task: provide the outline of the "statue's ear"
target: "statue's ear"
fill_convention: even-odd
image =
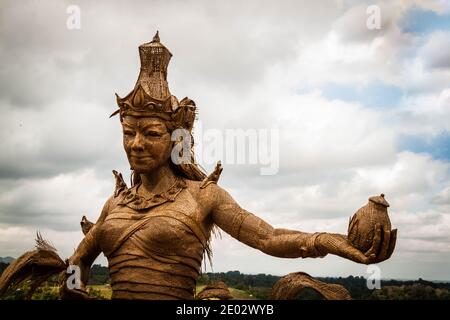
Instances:
[[[173,119],[175,120],[175,126],[178,128],[183,128],[191,132],[193,127],[197,112],[195,102],[189,98],[185,97],[179,104],[179,108],[175,112]]]
[[[192,130],[196,116],[196,107],[191,105],[189,105],[184,108],[186,108],[185,113],[184,126],[187,130],[192,131]]]

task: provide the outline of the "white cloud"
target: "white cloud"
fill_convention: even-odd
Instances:
[[[319,92],[302,95],[279,96],[272,102],[282,106],[283,112],[279,114],[278,109],[274,111],[273,117],[281,130],[281,141],[284,153],[282,160],[282,165],[309,168],[318,167],[325,168],[348,167],[384,163],[393,158],[395,153],[394,146],[394,136],[392,130],[383,123],[382,115],[375,111],[362,107],[361,105],[339,101],[329,101],[321,96]]]
[[[424,45],[420,50],[419,55],[425,62],[428,67],[434,69],[450,69],[450,56],[448,53],[448,49],[450,46],[450,32],[438,31],[431,34]]]
[[[12,185],[2,185],[3,192],[0,196],[0,216],[2,223],[8,223],[14,225],[24,225],[60,230],[78,230],[81,218],[84,214],[94,221],[98,218],[104,202],[113,193],[115,184],[112,174],[109,180],[103,180],[98,178],[93,170],[62,174],[49,178],[20,180]]]
[[[109,119],[109,110],[101,106],[83,101],[73,101],[61,99],[38,109],[21,109],[4,103],[2,106],[5,117],[0,118],[0,133],[3,138],[0,142],[1,153],[0,158],[1,169],[0,173],[2,177],[15,176],[48,176],[82,168],[89,168],[97,165],[106,164],[111,167],[118,168],[126,159],[122,151],[120,125],[117,118]]]
[[[419,135],[423,138],[428,141],[440,134],[445,133],[450,131],[450,88],[446,88],[439,92],[414,95],[410,97],[404,98],[399,107],[387,112],[387,117],[395,126],[398,134],[409,135]]]
[[[443,205],[450,205],[450,187],[447,187],[439,192],[436,196],[433,197],[432,201],[434,204]]]
[[[379,13],[380,23],[379,28],[371,29],[367,28],[367,21],[374,16],[374,12],[371,10],[367,10],[369,6],[367,3],[354,6],[351,7],[340,16],[333,24],[333,29],[342,42],[365,42],[384,35],[391,30],[395,26],[395,22],[402,13],[398,4],[392,1],[388,3],[376,4],[379,9],[375,14]]]

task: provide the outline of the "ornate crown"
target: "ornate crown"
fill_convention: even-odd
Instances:
[[[141,67],[137,82],[133,90],[126,97],[120,98],[116,93],[116,98],[119,109],[113,113],[110,117],[119,114],[121,119],[125,116],[146,117],[155,116],[166,120],[172,129],[183,128],[190,130],[192,129],[196,111],[195,102],[187,97],[180,102],[170,93],[167,80],[167,70],[172,54],[164,45],[160,43],[159,32],[157,32],[151,42],[143,44],[139,47],[139,51]]]

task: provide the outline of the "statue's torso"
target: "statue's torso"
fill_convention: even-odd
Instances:
[[[191,191],[187,187],[179,193],[173,202],[167,202],[155,207],[143,210],[136,210],[125,205],[117,204],[110,208],[109,213],[100,227],[98,241],[100,248],[108,259],[113,294],[113,298],[126,299],[193,299],[195,291],[196,281],[200,271],[204,252],[209,238],[210,228],[204,224],[202,211]]]

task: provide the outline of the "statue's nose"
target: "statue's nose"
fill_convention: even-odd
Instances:
[[[140,135],[139,133],[135,135],[132,145],[132,148],[131,146],[132,151],[143,151],[143,145],[141,133]]]

